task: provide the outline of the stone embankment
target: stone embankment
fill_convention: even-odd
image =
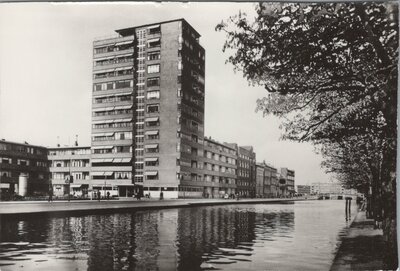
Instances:
[[[138,200],[134,199],[124,200],[103,200],[99,201],[95,200],[86,200],[60,201],[49,202],[45,201],[30,201],[0,202],[0,215],[15,215],[19,216],[34,215],[40,213],[63,215],[73,213],[81,213],[85,214],[105,212],[110,212],[134,210],[159,209],[166,208],[188,207],[203,206],[208,206],[226,204],[238,204],[277,203],[289,203],[301,200],[307,200],[300,198],[293,198],[289,199],[242,199],[238,200],[234,199],[174,199],[168,200],[148,199]]]

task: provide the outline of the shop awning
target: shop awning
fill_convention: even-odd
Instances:
[[[107,108],[96,108],[91,111],[95,112],[108,111],[105,109]]]
[[[114,107],[113,107],[105,107],[101,108],[97,108],[93,109],[93,112],[110,111],[114,109]],[[96,97],[95,98],[109,97],[113,97],[113,95],[105,95]]]
[[[107,133],[103,133],[93,134],[94,137],[106,136],[110,136],[114,135],[114,132],[111,132]]]
[[[128,66],[124,67],[120,67],[115,69],[115,71],[128,70],[134,69],[133,68],[133,66]]]
[[[158,161],[159,158],[157,157],[146,157],[144,160],[147,162],[154,162]]]
[[[159,117],[149,117],[144,120],[147,122],[155,122],[159,120]]]
[[[103,162],[112,162],[113,160],[113,158],[105,158],[104,157]]]
[[[113,109],[117,110],[126,109],[131,109],[132,107],[132,105],[127,105],[123,106],[117,106]]]
[[[154,176],[158,175],[158,171],[146,171],[145,174],[147,176]]]
[[[159,133],[159,131],[158,130],[155,130],[151,131],[147,131],[146,130],[145,135],[158,135]]]
[[[153,38],[155,39],[150,39],[146,41],[149,43],[156,42],[160,41],[160,38]]]
[[[108,44],[104,44],[94,45],[94,48],[100,48],[104,47],[113,46],[116,44],[114,43],[110,43]]]
[[[81,184],[71,184],[70,187],[73,188],[79,188],[83,185]]]
[[[122,162],[122,158],[114,158],[112,162],[115,163],[121,163]]]
[[[113,148],[113,146],[93,146],[92,149],[109,149]]]
[[[104,159],[91,159],[91,162],[94,163],[100,163],[104,162]]]
[[[107,171],[109,172],[104,172],[104,176],[110,176],[114,173],[111,171]]]
[[[94,176],[104,176],[104,172],[91,172],[91,175]]]
[[[119,93],[115,94],[115,96],[122,96],[127,95],[131,95],[133,91],[129,91],[131,92],[127,92]]]
[[[122,161],[120,162],[126,163],[131,162],[132,158],[122,158]]]
[[[96,121],[91,122],[94,124],[105,124],[112,123],[115,121],[113,120],[98,120]]]
[[[105,60],[112,59],[116,56],[110,56],[106,57],[98,58],[94,59],[94,61],[100,61]]]
[[[93,189],[101,189],[103,187],[112,187],[112,184],[100,184],[102,185],[98,184],[94,184],[93,187]]]
[[[158,148],[158,144],[147,144],[149,145],[145,145],[145,149],[151,149]]]
[[[112,97],[115,95],[111,94],[107,94],[103,95],[100,95],[92,97],[96,99],[97,98],[99,98]]]
[[[115,123],[122,122],[131,122],[132,120],[132,118],[128,118],[124,119],[118,119],[114,120]]]
[[[131,57],[132,56],[133,57],[132,53],[128,53],[128,54],[117,55],[116,57],[118,58],[123,57]]]
[[[153,29],[158,28],[161,26],[158,24],[157,25],[153,25],[146,28],[148,29]]]
[[[126,45],[124,44],[129,44],[133,43],[133,40],[127,40],[129,41],[124,41],[116,43],[115,46]]]
[[[98,74],[110,72],[114,72],[115,69],[108,69],[104,70],[99,70],[94,72],[94,74]]]

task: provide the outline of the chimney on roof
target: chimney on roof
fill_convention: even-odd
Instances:
[[[75,146],[78,146],[78,135],[76,135]]]
[[[60,147],[59,138],[59,136],[57,136],[57,147]]]

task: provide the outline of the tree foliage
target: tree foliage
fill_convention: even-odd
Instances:
[[[396,170],[398,43],[398,4],[394,2],[338,3],[269,3],[263,2],[256,6],[256,17],[251,19],[245,14],[240,12],[216,26],[216,30],[225,32],[227,37],[223,50],[232,52],[227,61],[234,65],[235,69],[241,71],[249,83],[264,86],[268,92],[266,96],[257,101],[257,109],[265,114],[272,114],[282,119],[283,138],[300,141],[309,141],[319,146],[324,159],[323,166],[335,174],[344,184],[366,192],[372,186],[375,202],[383,202],[380,207],[384,214],[384,232],[387,240],[391,242],[391,251],[396,256]],[[392,267],[398,262],[393,258]]]
[[[362,132],[368,132],[370,121],[378,122],[384,130],[396,119],[396,112],[387,110],[387,103],[395,103],[397,92],[397,81],[398,27],[396,13],[397,6],[393,4],[349,4],[345,3],[319,4],[302,4],[261,3],[257,8],[257,17],[251,23],[245,14],[241,13],[228,19],[228,23],[223,22],[216,27],[228,33],[224,49],[234,49],[235,53],[227,59],[252,83],[262,85],[271,93],[258,101],[258,109],[267,114],[273,114],[282,118],[291,115],[283,124],[285,131],[285,138],[297,140],[337,140],[350,135]]]

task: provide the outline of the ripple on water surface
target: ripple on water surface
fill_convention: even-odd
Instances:
[[[319,201],[297,202],[293,204],[280,204],[232,205],[160,210],[110,214],[67,217],[52,217],[22,220],[1,219],[0,270],[7,270],[329,270],[341,236],[345,234],[351,218],[345,217],[344,201],[331,201]],[[351,214],[355,215],[355,205]]]

